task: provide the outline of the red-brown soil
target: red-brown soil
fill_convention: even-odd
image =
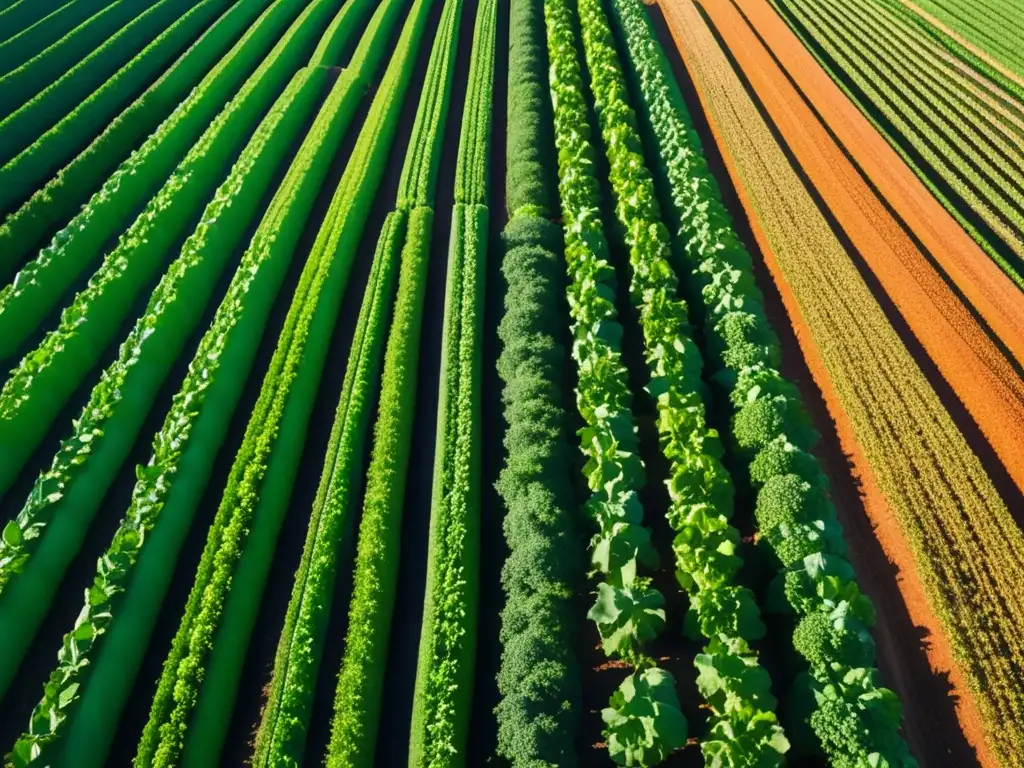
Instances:
[[[1024,360],[1024,296],[938,203],[820,67],[765,0],[718,0],[705,4],[706,11],[808,177],[954,391],[958,395],[1020,490],[1024,488],[1024,385],[1018,364]],[[882,195],[928,253],[919,248],[878,196]],[[962,300],[927,258],[931,255],[967,300]],[[786,68],[785,74],[756,35],[760,36]],[[863,169],[879,193],[875,193],[846,153]],[[986,324],[1008,350],[1009,357],[986,331]],[[802,92],[822,117],[824,126],[804,99]],[[756,29],[756,34],[736,8],[738,5]],[[970,302],[980,317],[973,316],[965,302]]]

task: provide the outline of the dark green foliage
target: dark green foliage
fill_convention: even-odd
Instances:
[[[506,203],[509,218],[514,221],[520,211],[545,218],[556,216],[559,208],[554,176],[556,168],[550,99],[548,91],[548,56],[545,43],[543,3],[538,0],[514,0],[510,3],[509,34],[507,150]]]
[[[501,577],[508,598],[502,616],[502,661],[498,679],[502,700],[497,709],[499,725],[498,752],[518,765],[573,766],[578,762],[572,745],[579,718],[579,675],[575,654],[571,598],[582,569],[582,547],[573,529],[571,477],[571,450],[566,433],[565,397],[562,382],[566,350],[561,342],[567,322],[564,306],[564,269],[560,258],[561,232],[559,226],[536,216],[522,215],[510,220],[503,236],[505,250],[502,267],[508,287],[499,335],[504,347],[497,366],[504,383],[507,461],[497,485],[506,507],[504,529],[510,552]]]

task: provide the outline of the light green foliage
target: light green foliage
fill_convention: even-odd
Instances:
[[[452,1],[444,4],[428,64],[398,189],[397,206],[408,210],[421,206],[432,207],[441,152],[440,152],[450,101],[463,3]]]
[[[660,444],[669,464],[669,523],[677,533],[674,546],[681,583],[691,594],[687,627],[710,641],[706,649],[734,668],[749,669],[768,686],[768,677],[748,643],[765,634],[752,593],[734,584],[741,562],[735,553],[740,534],[728,522],[732,514],[732,481],[720,460],[724,453],[716,432],[707,425],[703,398],[702,357],[692,337],[685,302],[676,298],[678,282],[670,263],[669,232],[662,222],[653,179],[645,165],[639,129],[629,98],[608,20],[599,0],[581,0],[579,4],[585,50],[597,115],[605,145],[616,216],[628,252],[631,271],[630,296],[638,311],[650,376],[646,389],[657,404]],[[736,687],[731,697],[705,697],[711,709],[710,731],[758,735],[728,746],[737,764],[780,765],[788,744],[774,715],[775,699],[757,696],[750,688]],[[710,766],[723,758],[721,750],[706,748],[704,761]]]
[[[446,294],[426,588],[411,727],[410,766],[459,766],[465,764],[476,642],[476,618],[478,607],[480,485],[480,402],[484,276],[487,247],[488,211],[485,206],[456,204],[452,220]]]
[[[384,351],[385,334],[397,277],[399,256],[405,241],[406,214],[402,211],[390,213],[383,225],[363,299],[319,487],[278,648],[270,691],[257,736],[253,764],[259,766],[298,765],[301,761],[332,598],[341,539],[349,519],[353,488],[361,477],[365,438]]]
[[[610,700],[610,706],[601,712],[606,726],[609,754],[616,764],[628,766],[652,766],[664,761],[673,750],[681,747],[686,743],[688,727],[675,692],[675,681],[669,673],[655,667],[631,674],[622,683]]]
[[[394,315],[388,335],[374,443],[366,483],[344,653],[335,694],[331,736],[325,763],[332,768],[373,767],[374,749],[380,721],[388,643],[397,586],[401,522],[415,408],[420,335],[433,219],[431,208],[414,208],[408,215],[408,233],[399,238],[392,235],[389,247],[401,247],[401,269]],[[404,211],[391,215],[405,217]]]
[[[455,181],[455,203],[487,205],[488,196],[488,168],[494,81],[494,55],[498,7],[496,0],[484,0],[478,4],[474,32],[469,77],[462,121]]]

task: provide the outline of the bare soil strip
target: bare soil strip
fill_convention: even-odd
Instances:
[[[707,11],[789,145],[798,162],[949,383],[958,394],[1020,489],[1024,489],[1024,388],[1019,365],[1024,359],[1024,295],[963,231],[831,80],[765,0],[707,3]],[[831,136],[836,137],[897,214],[1016,359],[1009,361],[884,205]],[[811,110],[735,7],[739,6],[816,111]],[[820,115],[832,133],[816,118]]]
[[[803,184],[695,6],[690,1],[665,3],[662,7],[698,91],[759,242],[782,293],[810,367],[827,400],[845,449],[852,454],[867,490],[876,486],[887,504],[867,504],[888,554],[898,562],[911,615],[932,631],[932,662],[950,672],[964,729],[986,765],[996,765],[986,746],[1013,761],[1020,757],[1024,655],[1018,631],[1024,615],[1024,595],[1018,587],[1024,572],[1024,538],[986,473],[880,306],[861,274]],[[914,592],[927,598],[920,620]],[[980,716],[984,716],[990,742],[984,745]],[[715,3],[712,14],[723,14],[722,3]],[[955,658],[963,677],[956,674],[951,657]]]

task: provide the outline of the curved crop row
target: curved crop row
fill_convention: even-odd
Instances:
[[[700,144],[641,3],[636,0],[613,0],[612,4],[635,76],[634,84],[643,104],[641,114],[660,178],[667,213],[674,231],[675,256],[688,294],[700,310],[715,385],[725,390],[735,411],[730,436],[748,463],[751,481],[759,488],[756,515],[760,530],[782,563],[786,597],[802,619],[794,635],[794,646],[811,663],[817,706],[810,723],[832,763],[840,766],[873,764],[915,766],[899,733],[900,705],[893,692],[879,686],[869,628],[875,621],[870,600],[859,591],[851,565],[844,559],[845,546],[834,509],[825,495],[827,483],[815,456],[809,452],[815,438],[797,389],[778,372],[781,353],[778,340],[765,315],[762,297],[754,282],[752,260],[736,236],[702,154]]]
[[[584,49],[598,120],[605,145],[616,215],[628,252],[631,274],[630,295],[638,313],[650,376],[646,389],[656,402],[661,448],[670,466],[667,485],[671,503],[666,518],[677,535],[673,543],[678,579],[691,598],[685,631],[693,638],[707,638],[704,653],[697,656],[698,688],[711,709],[707,732],[700,741],[706,764],[780,766],[789,744],[774,714],[777,702],[771,693],[771,680],[749,643],[763,638],[766,631],[753,593],[736,582],[743,560],[735,553],[740,543],[740,532],[728,522],[733,514],[733,482],[721,461],[724,452],[716,431],[706,424],[701,355],[693,339],[685,302],[677,297],[678,281],[669,261],[669,233],[662,222],[652,177],[645,164],[638,126],[626,92],[626,84],[607,19],[599,0],[579,0]]]
[[[9,2],[0,12],[0,36],[6,39],[24,30],[56,9],[60,4],[60,0],[21,0],[16,2]]]
[[[88,55],[119,29],[146,10],[147,3],[140,3],[135,0],[116,0],[97,11],[90,17],[34,56],[19,61],[17,65],[0,78],[0,114],[3,118],[14,112],[30,99],[59,78],[75,64]],[[0,59],[6,64],[8,60],[2,58],[6,53],[6,42],[0,49]]]
[[[59,78],[0,121],[0,163],[6,163],[34,141],[36,137],[57,123],[78,100],[79,94],[92,92],[159,34],[179,20],[185,20],[181,28],[193,37],[198,35],[215,12],[226,7],[227,0],[204,0],[196,5],[201,11],[188,19],[188,10],[173,0],[159,0],[107,39],[95,50],[65,72]],[[177,44],[182,45],[190,38],[186,38]]]
[[[397,206],[409,210],[420,206],[432,207],[445,121],[450,101],[457,48],[458,31],[461,19],[462,4],[446,2],[438,26],[437,36],[428,64],[422,88],[422,93],[412,130],[407,158],[402,170],[397,195]]]
[[[311,6],[296,20],[306,0],[273,3],[243,39],[218,64],[142,145],[126,159],[73,219],[0,292],[0,359],[8,359],[55,305],[84,269],[100,255],[105,244],[133,220],[131,216],[174,178],[174,174],[196,143],[212,131],[211,122],[227,111],[225,104],[243,102],[248,94],[266,95],[266,89],[254,73],[274,72],[282,86],[301,62],[301,50],[309,34],[295,35],[309,17]],[[0,234],[0,243],[18,254],[30,247],[21,237],[47,206],[48,190],[44,188],[42,197],[34,197]],[[288,25],[291,30],[267,52],[267,48]],[[289,70],[283,66],[295,62]]]
[[[406,218],[401,212],[390,215],[382,229],[349,355],[343,387],[303,551],[279,643],[267,701],[256,738],[253,764],[274,766],[301,760],[333,594],[341,536],[347,528],[352,490],[361,474],[365,439],[396,278],[398,256],[405,239]],[[367,84],[374,77],[405,4],[398,0],[386,0],[377,9],[354,57],[359,63],[345,72]]]
[[[131,449],[164,379],[200,320],[218,280],[271,181],[277,167],[306,118],[325,80],[321,71],[306,70],[297,75],[260,126],[203,213],[202,223],[183,245],[180,253],[151,295],[147,308],[119,349],[119,357],[107,367],[48,470],[39,477],[18,517],[6,527],[0,550],[0,692],[13,677],[38,625],[106,492]],[[38,564],[31,556],[41,548],[44,555]],[[51,535],[64,545],[48,543]]]
[[[221,16],[228,15],[223,3],[205,1],[194,6],[146,45],[128,62],[90,92],[44,131],[34,132],[12,157],[0,158],[0,180],[13,180],[13,187],[5,191],[4,200],[18,202],[45,182],[50,172],[71,156],[99,132],[124,108],[182,52],[195,44],[195,40],[211,23],[216,24]]]
[[[74,31],[81,25],[107,6],[107,0],[76,0],[65,4],[42,19],[0,43],[0,75],[5,75],[41,53]]]
[[[456,170],[454,200],[458,203],[486,205],[487,201],[488,167],[493,96],[495,43],[497,18],[497,4],[489,0],[480,3],[475,23],[474,36],[459,145],[459,155]]]
[[[331,768],[368,767],[374,765],[374,749],[378,736],[388,644],[398,579],[401,522],[416,400],[416,379],[433,214],[431,208],[419,207],[407,213],[400,209],[391,215],[408,217],[407,231],[403,233],[399,282],[392,323],[387,338],[380,397],[371,458],[367,474],[344,652],[334,699],[331,736],[325,762]]]
[[[573,336],[573,357],[578,367],[577,407],[586,426],[579,433],[587,462],[583,470],[592,494],[585,507],[597,530],[590,543],[592,567],[604,580],[598,583],[597,599],[587,616],[596,623],[606,656],[623,658],[637,668],[621,685],[602,714],[607,727],[605,734],[611,758],[621,765],[655,765],[686,742],[687,724],[676,697],[673,678],[643,653],[642,646],[665,628],[664,596],[638,573],[639,566],[657,567],[657,553],[651,542],[651,531],[642,525],[643,510],[637,492],[644,482],[644,466],[638,454],[639,444],[627,371],[621,359],[622,328],[615,309],[616,280],[600,217],[600,187],[593,168],[595,153],[590,141],[590,115],[585,101],[575,17],[564,0],[546,0],[544,5],[550,63],[550,82],[560,179],[559,184],[569,280],[568,292]]]
[[[581,697],[573,599],[582,576],[583,552],[574,524],[573,473],[564,377],[566,327],[565,284],[560,226],[541,216],[554,215],[556,165],[550,103],[547,91],[547,63],[542,0],[511,0],[509,21],[508,106],[506,165],[508,220],[503,232],[502,270],[507,284],[504,312],[498,332],[503,348],[497,364],[503,387],[506,461],[496,486],[506,508],[503,527],[509,553],[501,572],[506,599],[501,616],[497,753],[515,765],[573,767],[579,763],[574,744],[580,717]]]
[[[95,91],[9,163],[0,168],[0,211],[6,210],[30,194],[30,198],[0,224],[0,282],[5,283],[10,276],[55,228],[77,215],[78,208],[87,200],[91,207],[116,196],[102,213],[89,217],[93,227],[101,227],[96,237],[99,243],[113,235],[124,224],[131,210],[168,174],[235,89],[258,64],[283,29],[300,10],[302,3],[275,3],[264,13],[268,0],[242,0],[234,5],[140,97],[108,124],[86,148],[76,155],[89,137],[64,128],[91,111],[98,95]],[[106,184],[104,195],[89,200],[90,194],[105,183],[105,179],[145,136],[154,133],[136,152],[134,162],[141,163],[163,143],[161,165],[145,165],[136,180],[115,172],[116,183]],[[33,193],[36,183],[69,158],[74,158],[40,189]],[[172,124],[187,132],[179,140],[166,145]],[[0,293],[1,304],[18,287],[6,285]],[[15,280],[22,287],[31,279],[31,271]],[[177,117],[160,125],[173,111]],[[181,122],[181,117],[191,114],[193,119]],[[243,29],[245,35],[231,46]]]
[[[411,728],[410,766],[463,765],[470,721],[478,604],[480,485],[480,384],[482,364],[483,279],[488,227],[486,206],[456,204],[453,214],[446,289],[441,371],[425,594]]]
[[[25,355],[0,392],[0,491],[7,487],[32,449],[36,446],[68,397],[113,339],[140,290],[165,263],[166,256],[201,211],[214,184],[220,180],[232,156],[246,140],[260,115],[267,109],[297,69],[306,50],[303,42],[316,33],[333,0],[315,0],[233,100],[221,111],[168,180],[107,255],[86,286],[63,312],[59,327],[49,332],[37,347]],[[14,344],[34,329],[25,322],[38,314],[41,308],[30,301],[40,299],[50,281],[44,281],[36,292],[12,292],[0,310],[0,332],[9,334],[5,341]],[[50,261],[47,276],[59,270],[60,261]]]
[[[127,512],[102,559],[73,630],[65,634],[57,665],[44,688],[44,697],[33,712],[28,731],[19,738],[8,759],[18,767],[44,761],[60,763],[60,755],[74,755],[83,764],[102,764],[143,655],[178,555],[251,365],[271,308],[320,185],[361,94],[361,89],[337,85],[319,114],[261,222],[191,363],[187,374],[153,443],[153,454],[146,465],[137,467],[138,480]],[[287,120],[302,122],[302,114],[312,107],[326,74],[310,68],[301,79],[305,84]],[[240,160],[239,165],[252,160],[259,151],[255,140]],[[141,338],[151,327],[140,321],[134,335]],[[277,133],[273,140],[287,146],[291,138]],[[168,322],[160,319],[153,338]],[[222,209],[230,202],[223,198],[217,205]]]
[[[412,72],[411,64],[423,35],[430,2],[416,0],[303,271],[273,357],[206,544],[186,610],[163,671],[135,762],[137,766],[170,766],[181,761],[206,764],[217,760],[226,719],[232,710],[244,649],[248,643],[308,425],[309,415],[339,304],[372,200],[381,181]]]

